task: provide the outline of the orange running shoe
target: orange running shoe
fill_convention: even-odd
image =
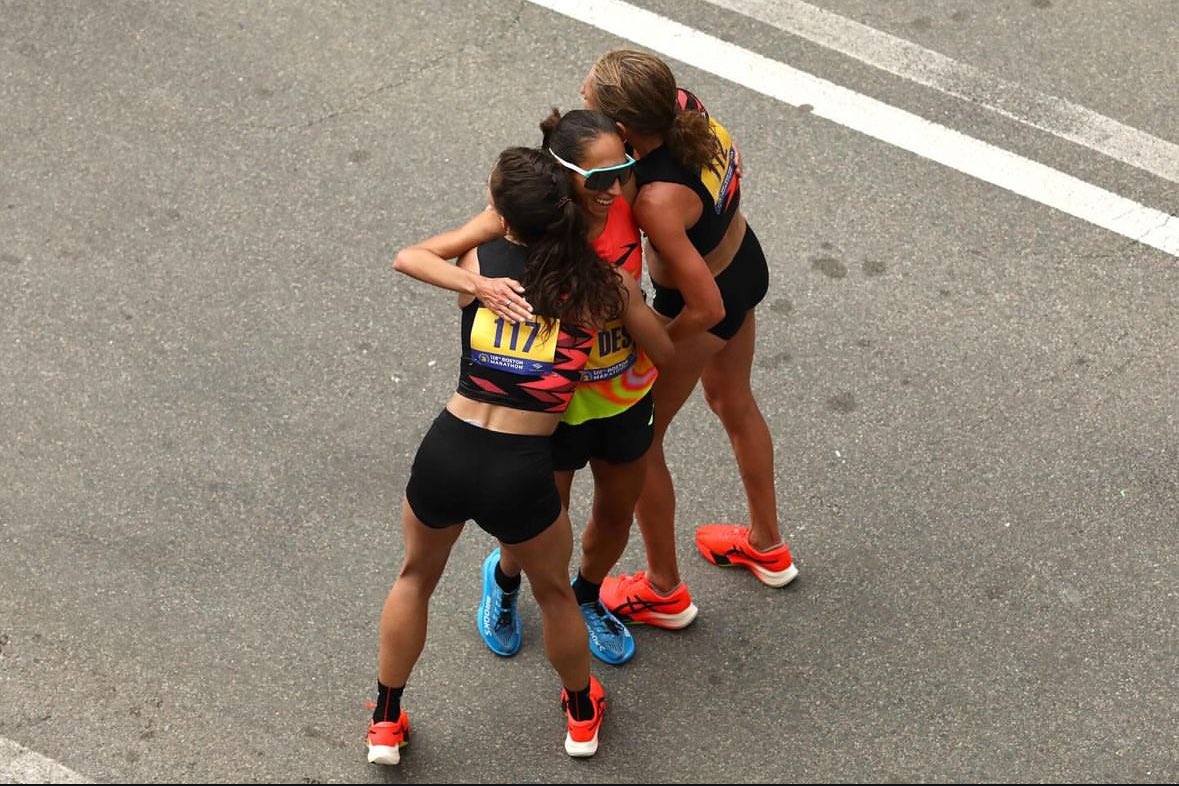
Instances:
[[[388,765],[397,765],[400,760],[400,749],[408,745],[410,738],[410,728],[407,712],[402,708],[397,722],[374,722],[370,720],[366,743],[367,747],[367,758],[369,763]]]
[[[600,602],[620,620],[629,624],[645,624],[669,630],[679,630],[690,624],[697,617],[698,609],[693,602],[685,584],[681,582],[670,594],[665,595],[657,591],[650,583],[643,570],[632,574],[623,574],[617,577],[609,576],[601,583]]]
[[[568,710],[569,697],[566,690],[562,689],[561,707],[566,712],[567,732],[565,743],[565,750],[570,757],[588,757],[593,755],[598,747],[598,733],[601,726],[606,706],[604,689],[598,680],[590,675],[590,699],[596,712],[591,720],[576,721]]]
[[[749,543],[749,529],[741,526],[722,524],[709,524],[697,528],[695,539],[699,552],[710,562],[719,566],[738,566],[747,568],[764,584],[774,587],[783,587],[796,577],[798,572],[793,563],[791,552],[785,542],[767,551],[758,551]]]

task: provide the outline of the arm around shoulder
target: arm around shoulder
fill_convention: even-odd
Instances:
[[[675,346],[663,322],[645,302],[638,284],[632,277],[624,273],[620,275],[625,287],[626,306],[622,319],[623,323],[631,337],[642,349],[657,367],[662,367],[671,362],[675,354]]]
[[[680,291],[684,301],[684,308],[668,325],[668,333],[676,340],[705,331],[724,318],[725,308],[719,289],[706,262],[688,238],[685,229],[685,219],[693,209],[693,196],[689,190],[686,195],[674,192],[652,197],[645,191],[640,193],[635,205],[635,213],[638,223],[659,252],[659,257],[671,279],[666,282]]]
[[[422,246],[415,245],[405,248],[398,252],[393,261],[393,269],[425,283],[462,294],[475,295],[478,275],[467,269],[457,267],[438,254]]]
[[[394,258],[393,269],[427,283],[468,296],[476,295],[480,277],[476,266],[466,265],[454,266],[446,260],[470,255],[475,248],[503,234],[503,227],[495,210],[487,209],[472,218],[459,227],[442,233],[402,249]]]

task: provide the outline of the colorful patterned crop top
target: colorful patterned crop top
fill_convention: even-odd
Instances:
[[[555,319],[537,317],[534,321],[515,323],[499,318],[476,298],[462,310],[462,353],[457,391],[466,398],[520,410],[559,413],[566,411],[598,333]],[[477,254],[481,276],[522,279],[527,255],[527,249],[501,238],[478,247]]]

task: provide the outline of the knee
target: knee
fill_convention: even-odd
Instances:
[[[594,505],[592,526],[597,530],[597,534],[609,537],[617,537],[628,533],[633,522],[634,510],[638,495],[633,499],[621,500],[612,500]]]
[[[750,389],[745,387],[735,389],[711,390],[706,387],[704,391],[704,397],[709,407],[722,422],[727,424],[740,422],[757,410],[757,406]]]
[[[426,594],[432,593],[439,580],[444,569],[446,563],[438,564],[432,560],[415,560],[407,559],[402,565],[397,581],[405,586]]]
[[[546,579],[536,580],[534,576],[529,576],[529,583],[532,593],[538,604],[543,607],[566,600],[573,601],[574,596],[568,577],[560,580],[550,580]]]

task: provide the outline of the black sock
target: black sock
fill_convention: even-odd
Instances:
[[[510,594],[518,591],[521,584],[521,577],[518,573],[516,576],[509,576],[503,572],[501,565],[497,562],[494,573],[495,582],[502,591]]]
[[[588,684],[582,691],[572,691],[566,688],[567,704],[568,712],[575,721],[585,721],[592,720],[595,715],[595,709],[590,698],[590,687]]]
[[[579,572],[573,584],[573,589],[578,603],[581,604],[593,603],[599,600],[601,585],[590,582]]]
[[[373,713],[373,722],[397,722],[400,717],[400,701],[404,690],[404,686],[394,688],[385,685],[378,680],[378,696],[376,706]]]

